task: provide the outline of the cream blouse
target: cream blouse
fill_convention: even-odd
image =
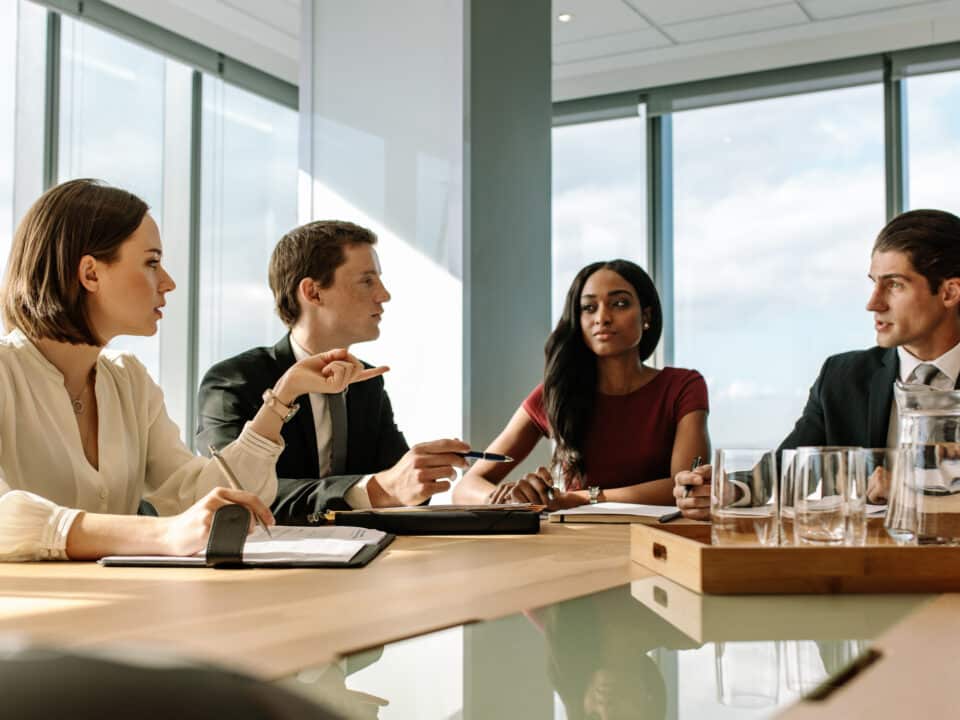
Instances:
[[[136,514],[141,499],[148,499],[162,516],[182,512],[217,485],[226,485],[218,466],[206,458],[194,455],[181,441],[178,428],[167,416],[162,391],[134,355],[104,350],[98,358],[94,392],[98,407],[99,470],[93,468],[84,455],[77,420],[61,374],[19,330],[0,338],[0,562],[66,558],[66,539],[72,523],[81,511],[115,514]],[[241,435],[222,451],[245,489],[258,495],[269,506],[277,492],[275,462],[284,447],[254,432],[248,423]]]

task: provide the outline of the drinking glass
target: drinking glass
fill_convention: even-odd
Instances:
[[[817,642],[810,640],[782,641],[780,651],[784,660],[787,690],[800,694],[804,694],[814,689],[824,681],[828,676],[820,655],[820,647]]]
[[[780,467],[780,545],[788,546],[794,544],[794,528],[795,464],[796,449],[786,449],[781,452]]]
[[[795,476],[794,526],[796,542],[814,544],[861,544],[865,538],[865,499],[866,491],[863,456],[860,448],[844,447],[805,447],[797,449]]]
[[[864,448],[861,452],[864,459],[864,471],[868,495],[874,488],[875,499],[869,500],[866,507],[868,517],[884,510],[884,525],[887,535],[898,544],[911,544],[915,541],[917,523],[915,494],[910,488],[910,475],[907,471],[910,450],[902,448]]]
[[[718,700],[724,705],[743,708],[757,708],[773,706],[779,702],[780,655],[778,642],[772,641],[762,642],[716,642],[715,647],[715,672]]]
[[[713,544],[750,544],[775,545],[778,539],[777,522],[777,506],[778,488],[775,452],[768,450],[738,450],[719,449],[715,451],[711,489],[711,535]]]

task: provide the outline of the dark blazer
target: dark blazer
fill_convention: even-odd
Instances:
[[[827,358],[812,388],[806,405],[793,430],[781,444],[780,449],[808,446],[843,446],[886,447],[893,393],[893,384],[898,375],[899,359],[895,348],[874,347],[868,350],[848,352]]]
[[[361,477],[393,466],[409,448],[394,421],[392,407],[381,376],[351,385],[346,395],[347,427],[345,474],[320,478],[315,426],[308,395],[299,397],[300,410],[281,430],[286,447],[277,462],[278,494],[272,508],[278,522],[284,524],[304,524],[314,520],[309,516],[329,510],[350,509],[343,497]],[[205,454],[208,444],[219,448],[238,437],[245,422],[252,419],[262,405],[262,396],[295,361],[288,334],[274,346],[255,348],[215,365],[205,374],[199,390],[196,446]]]

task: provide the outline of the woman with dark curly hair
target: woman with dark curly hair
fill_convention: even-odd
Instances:
[[[453,492],[456,502],[531,502],[557,508],[572,507],[596,500],[652,504],[673,504],[673,475],[709,453],[707,388],[698,371],[667,367],[659,370],[646,364],[660,340],[663,322],[659,297],[651,279],[638,265],[622,259],[590,264],[577,274],[566,297],[563,314],[545,346],[546,363],[543,383],[533,390],[487,450],[513,457],[513,463],[477,462]],[[513,482],[502,482],[512,468],[526,457],[543,436],[554,440],[553,473],[543,466]]]

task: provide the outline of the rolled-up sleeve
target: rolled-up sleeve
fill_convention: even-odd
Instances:
[[[9,562],[43,560],[68,560],[66,552],[67,537],[74,521],[82,511],[77,509],[63,507],[35,494],[19,490],[11,491],[4,481],[0,480],[0,531],[0,561]]]

